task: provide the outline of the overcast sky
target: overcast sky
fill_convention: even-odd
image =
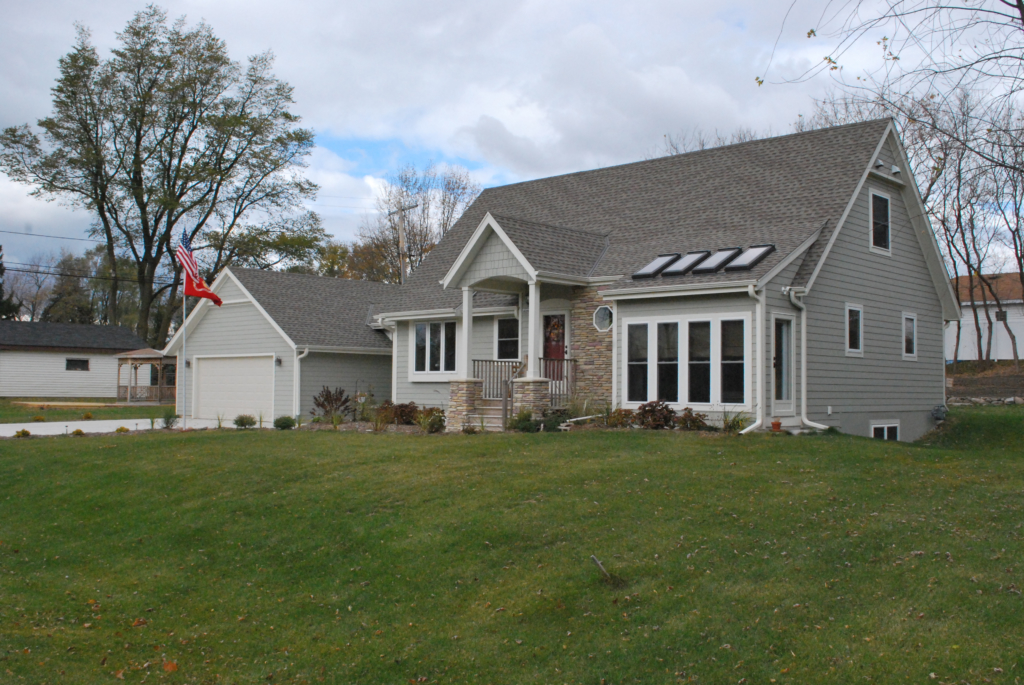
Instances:
[[[803,72],[829,52],[827,42],[805,36],[818,19],[821,4],[798,0],[779,35],[790,0],[728,0],[721,2],[648,0],[625,3],[600,0],[475,2],[380,0],[373,2],[230,0],[210,1],[162,2],[172,16],[207,21],[226,42],[235,60],[269,49],[276,53],[276,73],[295,87],[295,112],[317,132],[318,145],[307,174],[323,187],[316,207],[330,232],[348,241],[362,216],[370,210],[375,186],[384,175],[406,162],[449,161],[465,165],[486,186],[644,159],[658,148],[664,134],[698,127],[728,133],[740,126],[786,134],[800,113],[808,114],[829,83],[824,77],[797,85],[756,84],[779,37],[771,73],[774,81]],[[0,0],[0,127],[32,122],[47,115],[59,57],[72,48],[76,20],[91,29],[95,43],[106,56],[117,32],[143,3],[112,0],[101,2]],[[34,255],[67,247],[79,252],[87,243],[40,238],[39,234],[83,237],[89,215],[27,197],[26,189],[0,176],[0,231],[33,232],[32,238],[0,233],[8,262],[29,262]],[[852,57],[868,63],[873,53]]]

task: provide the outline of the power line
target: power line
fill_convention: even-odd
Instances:
[[[107,241],[91,239],[41,234],[36,234],[3,230],[0,230],[0,233],[31,237],[35,237],[50,238],[68,240],[101,243],[105,243]]]
[[[6,267],[6,271],[11,272],[48,275],[58,277],[79,278],[93,280],[100,280],[111,281],[116,280],[126,283],[142,284],[141,280],[119,277],[116,279],[106,276],[94,276],[70,273],[64,273],[40,269],[29,269],[10,267]],[[155,280],[154,278],[153,285],[173,285],[173,281]]]

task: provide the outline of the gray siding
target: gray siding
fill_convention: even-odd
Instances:
[[[187,349],[188,358],[193,361],[196,356],[213,355],[275,354],[283,363],[275,368],[274,391],[274,413],[278,416],[293,414],[293,387],[294,350],[257,309],[250,303],[211,307],[198,324],[188,330]],[[178,356],[178,375],[177,412],[191,416],[194,384],[192,373],[195,367],[194,360],[191,368],[182,368],[184,359],[179,345],[175,351]],[[229,282],[217,292],[224,300],[229,299],[223,294],[235,286]],[[239,299],[243,295],[236,288],[237,296],[230,299]],[[181,388],[187,379],[187,392]]]
[[[485,241],[483,246],[473,260],[471,265],[460,281],[459,286],[468,286],[488,278],[502,276],[528,280],[529,276],[518,260],[499,237],[492,232]]]
[[[943,324],[941,306],[925,262],[923,251],[910,223],[904,198],[911,195],[890,184],[871,179],[864,186],[807,296],[808,336],[808,418],[853,434],[867,435],[869,420],[901,417],[901,439],[914,440],[933,425],[927,414],[944,400]],[[891,257],[869,251],[868,205],[870,189],[882,190],[891,197]],[[863,304],[863,357],[846,356],[845,303]],[[918,354],[916,362],[902,359],[902,312],[916,313]]]
[[[218,288],[216,292],[221,299],[226,302],[230,302],[238,300],[247,299],[241,288],[230,278],[226,278]]]
[[[782,293],[782,288],[791,284],[802,261],[802,255],[764,286],[765,298],[764,347],[765,419],[767,424],[773,416],[773,399],[774,393],[773,376],[774,372],[773,345],[774,334],[773,315],[784,315],[793,319],[793,334],[792,338],[793,352],[791,359],[794,371],[792,375],[794,406],[793,416],[798,416],[800,411],[800,361],[802,352],[799,347],[801,334],[800,323],[800,311],[793,306],[788,297]]]
[[[376,402],[391,400],[391,355],[366,355],[311,352],[299,361],[300,385],[300,413],[308,417],[312,404],[312,399],[325,385],[334,388],[343,388],[350,396],[360,392],[371,391]]]
[[[418,406],[447,408],[449,397],[449,389],[448,382],[410,382],[409,377],[409,372],[411,361],[409,351],[410,332],[414,323],[406,321],[399,321],[396,325],[395,337],[396,341],[394,365],[396,391],[394,399],[396,403],[415,402]]]

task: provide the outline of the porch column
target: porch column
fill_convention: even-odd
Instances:
[[[457,347],[457,377],[464,379],[472,378],[472,356],[471,352],[473,321],[473,291],[468,287],[463,287],[463,294],[462,313],[463,317],[461,335]]]
[[[540,359],[543,347],[543,333],[541,329],[540,282],[534,281],[529,283],[528,300],[528,344],[527,349],[528,361],[526,378],[536,379],[541,377],[541,368]]]

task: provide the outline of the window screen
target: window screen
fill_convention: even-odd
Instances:
[[[679,323],[659,323],[657,327],[658,336],[657,343],[658,358],[657,362],[658,390],[658,400],[671,403],[678,402],[679,352]]]
[[[627,356],[627,400],[631,402],[647,402],[648,398],[648,324],[629,324],[628,329]]]
[[[497,358],[500,360],[515,360],[519,358],[519,319],[511,318],[509,319],[499,319],[497,322]]]
[[[66,359],[66,370],[71,371],[89,371],[89,359]]]
[[[688,346],[689,350],[688,367],[688,401],[694,403],[710,403],[711,357],[711,343],[710,339],[711,327],[710,322],[691,322],[688,327]]]
[[[878,195],[872,195],[872,245],[877,248],[886,250],[890,250],[890,209],[889,200],[885,197]]]
[[[744,321],[721,321],[721,403],[739,404],[744,402]]]

